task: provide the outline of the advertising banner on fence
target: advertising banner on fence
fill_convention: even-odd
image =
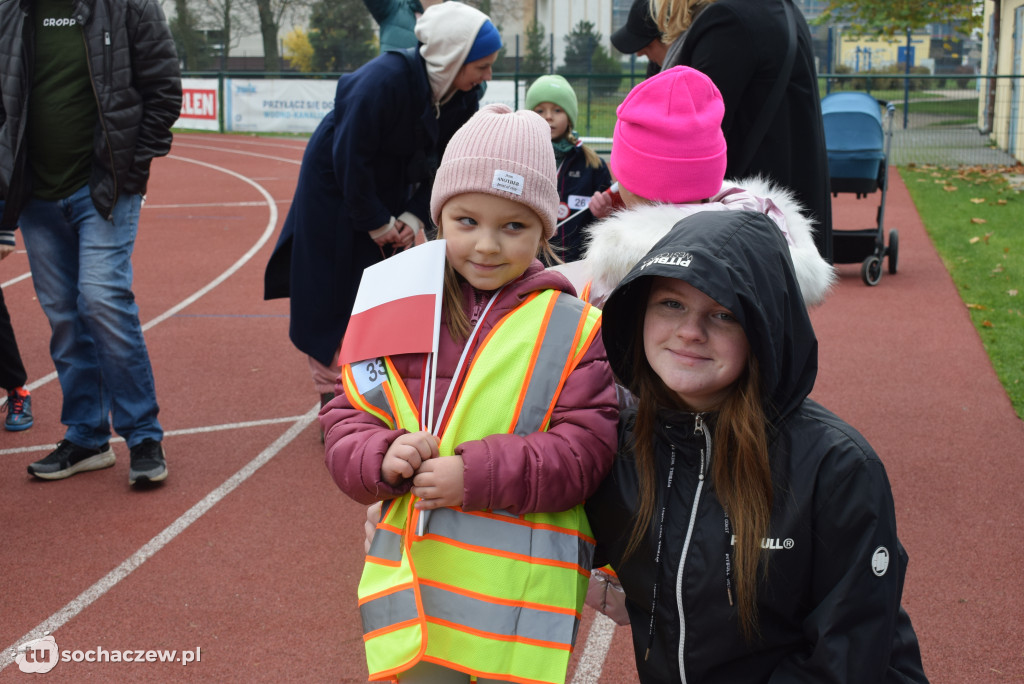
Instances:
[[[312,133],[325,114],[333,109],[337,82],[333,80],[241,79],[227,79],[225,83],[225,127],[226,131]]]
[[[183,94],[181,115],[173,127],[180,128],[214,131],[220,131],[218,116],[219,112],[218,79],[182,78],[182,86]]]

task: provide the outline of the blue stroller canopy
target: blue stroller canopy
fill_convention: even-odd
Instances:
[[[854,92],[841,92],[828,95],[821,101],[827,151],[830,159],[884,159],[884,134],[879,104],[877,100],[867,93]]]

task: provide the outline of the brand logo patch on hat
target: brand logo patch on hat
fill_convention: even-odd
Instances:
[[[641,271],[652,265],[659,264],[672,265],[682,267],[688,267],[692,261],[693,257],[691,253],[687,252],[674,252],[672,253],[662,254],[651,258],[643,262],[640,267]]]
[[[525,179],[522,175],[507,171],[497,169],[493,172],[492,185],[493,189],[500,190],[514,194],[518,196],[523,196]]]

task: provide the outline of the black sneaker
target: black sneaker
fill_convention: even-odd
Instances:
[[[129,481],[130,485],[153,483],[163,481],[167,476],[167,470],[164,451],[161,442],[151,439],[145,439],[140,443],[130,448],[130,462]]]
[[[64,479],[79,472],[97,470],[113,466],[115,462],[115,455],[107,442],[97,449],[92,449],[80,446],[68,440],[63,440],[58,444],[56,449],[43,459],[29,465],[27,469],[30,474],[43,479],[52,480]]]

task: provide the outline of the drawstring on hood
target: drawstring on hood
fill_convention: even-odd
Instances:
[[[419,51],[424,60],[435,106],[440,106],[451,88],[459,71],[465,63],[480,30],[489,19],[483,12],[459,2],[442,2],[427,9],[416,22],[415,35],[421,44]]]

